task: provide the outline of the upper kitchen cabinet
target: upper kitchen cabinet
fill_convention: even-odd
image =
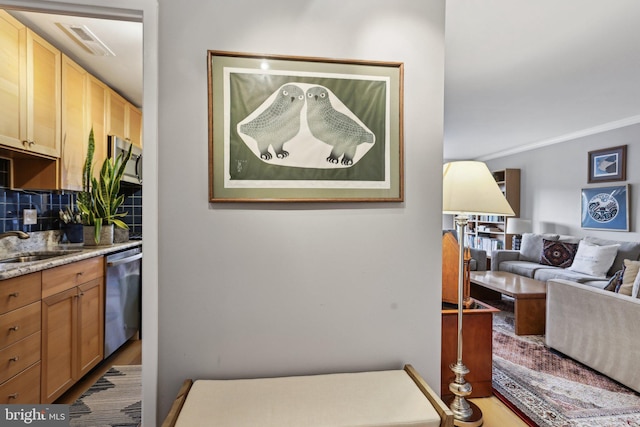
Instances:
[[[60,99],[61,91],[61,52],[46,41],[14,19],[4,11],[0,11],[0,145],[28,153],[56,158],[60,156],[61,127]]]
[[[107,144],[107,114],[110,110],[110,88],[105,84],[69,58],[63,55],[62,64],[62,151],[60,161],[60,184],[58,189],[69,190],[82,190],[83,169],[87,151],[88,137],[92,128],[94,133],[95,150],[93,158],[94,176],[98,178],[102,164],[108,155]],[[115,104],[122,118],[120,128],[125,129],[124,125],[126,100],[120,109],[119,104]]]
[[[27,139],[30,151],[54,157],[60,157],[61,121],[60,101],[61,97],[61,52],[31,30],[27,30]]]
[[[25,89],[26,81],[26,63],[20,59],[26,56],[26,28],[20,23],[4,11],[0,10],[0,145],[12,147],[23,148],[22,140],[26,137],[22,135],[26,132],[20,121],[22,110],[26,111],[26,93]]]
[[[61,157],[59,162],[60,170],[60,189],[82,191],[83,183],[83,169],[89,132],[87,128],[88,82],[88,73],[81,67],[65,55],[62,55],[62,144]]]
[[[89,75],[89,130],[93,127],[95,144],[94,159],[94,176],[99,177],[100,168],[107,156],[107,114],[109,106],[109,89],[107,85],[93,76]]]
[[[128,130],[128,138],[132,144],[142,148],[142,112],[131,104],[127,104],[127,108]]]
[[[142,126],[142,112],[113,90],[110,90],[109,97],[110,95],[110,112],[109,116],[110,118],[108,134],[118,136],[141,148],[142,148],[141,128]]]

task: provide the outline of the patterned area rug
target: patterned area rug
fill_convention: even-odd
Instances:
[[[141,365],[131,365],[129,366],[114,366],[82,395],[70,408],[70,426],[75,427],[138,427],[141,422]]]
[[[544,344],[544,336],[515,336],[514,332],[513,300],[503,297],[502,303],[490,304],[502,311],[494,315],[493,328],[493,388],[505,403],[527,418],[530,425],[557,427],[608,427],[633,426],[640,427],[640,394],[559,353],[548,349]]]

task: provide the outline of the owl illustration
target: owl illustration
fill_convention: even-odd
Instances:
[[[283,145],[297,135],[300,129],[300,113],[305,103],[304,91],[296,85],[288,84],[278,89],[278,93],[272,103],[250,121],[239,126],[239,132],[251,136],[257,143],[261,159],[270,160],[272,156],[268,149],[272,147],[278,158],[285,158],[290,154],[283,149]]]
[[[329,156],[326,160],[330,163],[337,164],[342,155],[342,165],[352,165],[356,150],[358,145],[365,143],[374,144],[374,134],[347,115],[334,109],[329,98],[329,91],[321,86],[314,86],[307,90],[307,120],[310,131],[315,138],[333,147]]]

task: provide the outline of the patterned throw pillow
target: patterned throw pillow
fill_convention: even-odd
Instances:
[[[543,239],[543,248],[539,264],[566,268],[572,265],[575,256],[578,248],[578,244],[568,243],[569,242],[554,241]]]
[[[625,269],[621,269],[616,272],[609,280],[608,284],[607,285],[604,289],[605,290],[613,292],[617,292],[622,282],[622,277],[624,270]]]

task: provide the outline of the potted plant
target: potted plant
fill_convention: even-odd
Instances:
[[[128,230],[128,226],[120,219],[128,213],[118,211],[124,200],[124,195],[119,194],[121,180],[125,170],[126,164],[131,155],[131,146],[126,154],[120,154],[114,159],[106,158],[103,163],[98,178],[94,177],[93,168],[93,159],[95,148],[95,143],[93,129],[91,129],[89,137],[87,155],[83,170],[83,191],[78,193],[77,204],[81,214],[82,222],[85,227],[85,245],[92,238],[96,245],[113,243],[113,226]],[[93,230],[93,236],[90,235]]]

